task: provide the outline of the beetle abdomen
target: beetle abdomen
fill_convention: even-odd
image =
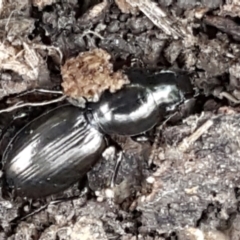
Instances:
[[[5,179],[8,187],[12,188],[17,195],[35,198],[42,197],[59,192],[65,189],[77,181],[86,174],[94,163],[100,159],[102,153],[105,148],[105,141],[103,135],[91,126],[87,121],[82,110],[70,105],[57,108],[39,117],[31,122],[21,130],[19,131],[6,150],[3,158],[4,164]]]

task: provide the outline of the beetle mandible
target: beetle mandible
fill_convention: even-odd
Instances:
[[[21,129],[10,142],[3,155],[3,163],[4,179],[8,188],[12,189],[14,194],[21,197],[38,198],[45,197],[57,193],[66,189],[83,177],[100,158],[107,146],[105,136],[111,134],[134,136],[145,132],[151,129],[165,118],[187,99],[193,96],[194,92],[189,78],[185,75],[178,74],[174,72],[166,71],[146,77],[136,72],[129,74],[131,83],[114,93],[104,92],[98,102],[94,103],[89,103],[85,109],[73,106],[69,104],[56,108],[42,115],[31,122]]]

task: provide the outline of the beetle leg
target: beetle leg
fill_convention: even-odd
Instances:
[[[156,156],[156,151],[158,148],[160,144],[160,137],[162,130],[166,125],[167,122],[178,113],[176,112],[172,114],[171,114],[161,125],[156,128],[155,132],[155,136],[154,141],[152,146],[152,150],[150,155],[149,158],[148,163],[149,167],[154,161]]]
[[[123,157],[123,151],[121,151],[116,155],[118,155],[115,165],[113,175],[112,173],[110,184],[110,188],[116,187],[115,186],[115,182],[117,177],[118,171],[122,161]]]

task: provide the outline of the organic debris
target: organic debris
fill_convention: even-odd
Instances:
[[[146,71],[158,72],[163,69],[177,70],[189,73],[196,91],[194,114],[178,123],[171,119],[145,135],[132,138],[110,136],[124,151],[124,157],[116,179],[117,185],[111,189],[109,185],[116,161],[114,151],[106,150],[103,160],[98,162],[88,174],[87,189],[85,179],[63,192],[45,199],[31,201],[27,200],[8,201],[0,196],[0,239],[80,239],[164,240],[168,239],[191,240],[229,240],[240,238],[240,216],[239,212],[240,194],[239,162],[240,156],[239,148],[240,56],[240,39],[239,30],[240,4],[239,0],[115,0],[68,0],[2,0],[0,6],[0,155],[2,155],[6,145],[20,128],[40,114],[52,108],[49,104],[57,105],[69,95],[72,104],[78,105],[80,96],[96,101],[104,90],[116,91],[129,82],[123,71],[134,67]],[[28,94],[31,90],[39,87],[53,91],[49,95],[32,92]],[[60,98],[56,98],[56,91],[61,93]]]
[[[61,70],[63,81],[62,86],[66,95],[75,98],[85,97],[89,100],[98,100],[103,91],[107,89],[111,92],[121,89],[123,85],[129,83],[128,78],[121,71],[113,72],[113,65],[110,61],[111,57],[107,52],[101,49],[93,49],[95,50],[80,53],[76,58],[72,58],[66,61],[66,63],[62,66]]]

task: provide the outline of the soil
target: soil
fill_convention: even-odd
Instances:
[[[96,90],[117,89],[127,80],[121,74],[128,69],[139,69],[144,72],[149,71],[171,70],[184,72],[189,75],[196,92],[195,98],[170,120],[143,136],[136,138],[112,136],[112,140],[124,150],[124,158],[119,170],[114,188],[109,188],[110,175],[114,170],[116,157],[112,145],[107,149],[102,160],[97,163],[84,179],[62,193],[43,199],[27,199],[13,198],[5,191],[3,182],[1,182],[2,193],[0,197],[0,239],[39,239],[44,240],[91,239],[198,240],[236,240],[240,239],[240,177],[238,173],[240,166],[240,106],[240,4],[238,0],[133,0],[118,0],[114,1],[86,0],[82,1],[74,0],[63,1],[56,0],[8,1],[4,0],[0,6],[0,157],[14,134],[27,123],[47,110],[69,101],[75,105],[79,105],[82,92],[95,97],[92,82],[87,82],[90,74],[95,79],[100,68],[92,69],[89,65],[104,63],[104,70],[98,83],[102,85]],[[91,62],[80,59],[86,65],[84,69],[75,63],[79,56],[86,56],[98,51],[98,58]],[[59,91],[66,89],[66,96],[75,96],[71,99],[59,98]],[[74,79],[76,85],[82,84],[77,91],[69,76]],[[44,89],[50,92],[38,92],[33,89]],[[111,83],[112,76],[118,76]],[[107,58],[101,60],[101,54]]]

